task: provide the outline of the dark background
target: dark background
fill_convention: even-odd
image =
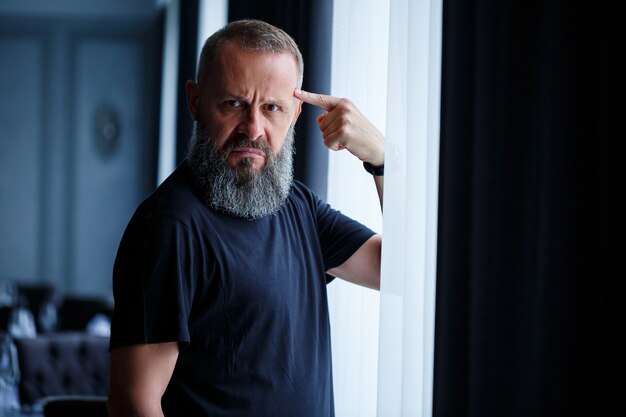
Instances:
[[[623,327],[617,284],[625,276],[617,254],[619,245],[617,196],[623,188],[617,179],[618,141],[625,136],[620,122],[617,87],[624,74],[618,67],[617,27],[621,24],[616,2],[514,2],[465,0],[444,2],[442,105],[434,415],[439,416],[520,416],[623,415],[624,402],[613,381],[619,379],[623,342],[616,343]]]

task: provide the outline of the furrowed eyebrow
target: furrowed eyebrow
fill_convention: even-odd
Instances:
[[[274,104],[282,108],[287,109],[292,107],[294,102],[295,98],[291,97],[286,100],[276,97],[266,97],[259,100],[263,105],[270,104]],[[218,99],[219,101],[230,100],[237,100],[247,104],[249,104],[248,98],[242,95],[230,92],[224,90],[219,93]]]
[[[269,99],[264,101],[265,103],[278,105],[282,108],[287,108],[291,107],[292,103],[291,99],[286,101],[284,100],[275,98],[271,98]]]

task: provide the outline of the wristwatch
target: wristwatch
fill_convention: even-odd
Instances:
[[[367,162],[363,162],[364,169],[369,173],[375,176],[384,176],[384,164],[377,166],[375,166]]]

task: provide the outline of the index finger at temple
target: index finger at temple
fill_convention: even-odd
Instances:
[[[309,104],[314,105],[328,111],[332,110],[339,102],[340,99],[332,96],[314,93],[308,92],[301,90],[295,90],[295,97]]]

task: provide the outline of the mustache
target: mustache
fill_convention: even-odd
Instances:
[[[222,147],[221,152],[229,154],[233,149],[242,148],[247,148],[258,149],[262,151],[267,155],[275,156],[272,149],[265,139],[259,138],[261,139],[251,140],[247,136],[243,135],[238,135],[228,140]]]

